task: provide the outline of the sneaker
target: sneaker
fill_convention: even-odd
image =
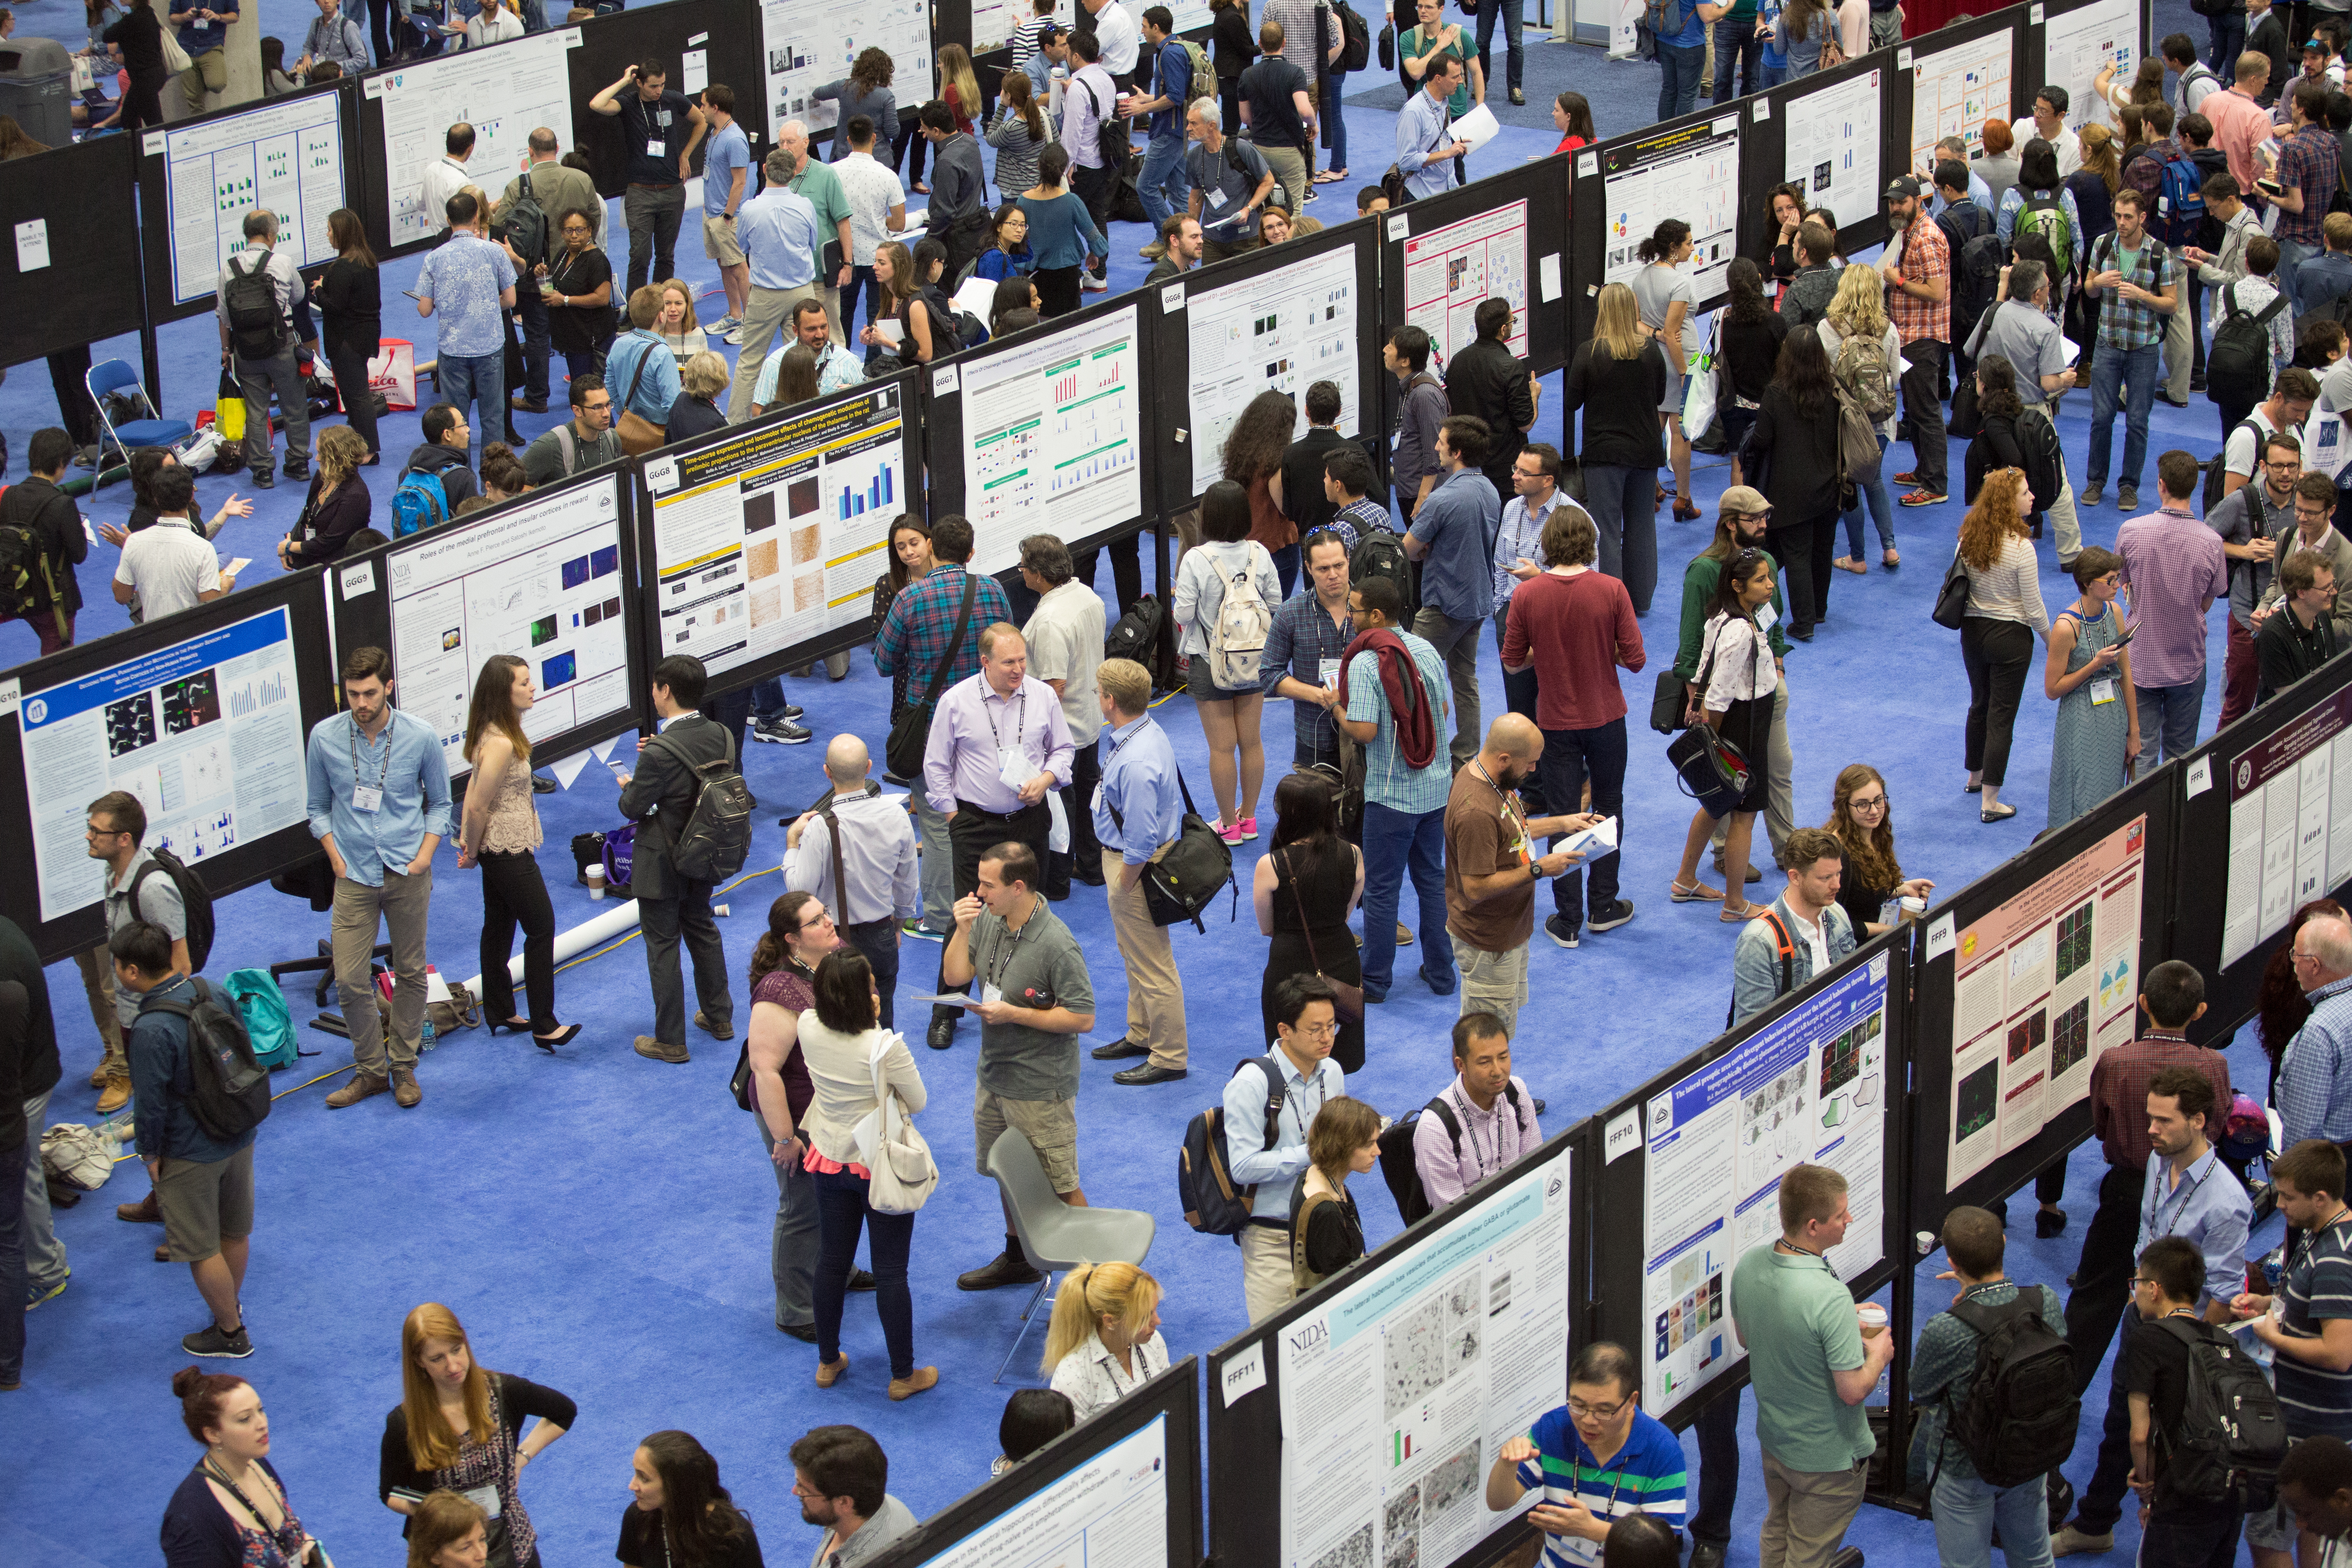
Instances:
[[[1948,500],[1946,494],[1921,488],[1908,491],[1899,498],[1898,504],[1906,507],[1921,507],[1943,504]]]
[[[1110,287],[1107,278],[1098,278],[1089,275],[1084,275],[1082,280],[1082,292],[1108,292]]]
[[[1255,840],[1260,837],[1256,819],[1254,816],[1241,819],[1238,826],[1243,840]]]
[[[1218,837],[1228,846],[1238,846],[1243,840],[1243,832],[1239,822],[1227,826],[1218,826],[1214,830]]]
[[[70,1282],[70,1269],[66,1277],[59,1279],[56,1284],[44,1291],[34,1287],[34,1293],[30,1294],[25,1309],[28,1311],[46,1302],[55,1299],[65,1291]]]
[[[2082,1553],[2103,1553],[2113,1549],[2114,1538],[2112,1531],[2096,1534],[2087,1533],[2070,1523],[2052,1537],[2051,1547],[2053,1557]]]
[[[690,1058],[689,1052],[684,1045],[666,1046],[653,1037],[635,1037],[634,1047],[635,1053],[649,1059],[677,1064],[686,1064]]]
[[[739,324],[734,328],[719,335],[720,341],[731,346],[741,346],[744,341],[742,325]]]
[[[771,721],[754,721],[751,728],[752,737],[756,742],[792,745],[806,743],[813,739],[813,731],[788,719]]]
[[[1164,241],[1155,241],[1150,244],[1139,247],[1137,254],[1139,258],[1148,261],[1156,262],[1165,258],[1168,250]]]
[[[908,920],[901,922],[899,929],[902,935],[909,939],[931,942],[945,942],[946,933],[934,931],[921,923],[920,920]]]
[[[184,1352],[196,1357],[225,1359],[244,1359],[254,1352],[247,1329],[242,1324],[233,1332],[223,1331],[215,1323],[184,1337],[181,1342]]]
[[[706,334],[714,334],[723,337],[728,333],[740,330],[743,323],[740,318],[729,314],[705,328]]]
[[[1634,917],[1635,908],[1631,900],[1618,899],[1604,906],[1596,906],[1590,910],[1587,924],[1595,932],[1614,929],[1627,923]]]
[[[2140,504],[2136,487],[2126,485],[2118,488],[2116,500],[2118,510],[2127,513],[2137,511]]]
[[[1915,470],[1895,473],[1893,477],[1894,482],[1899,485],[1916,485],[1920,477]]]
[[[1564,916],[1555,913],[1547,918],[1543,928],[1547,935],[1558,945],[1566,949],[1576,949],[1580,943],[1580,929],[1569,922]]]
[[[2101,503],[2103,481],[2092,483],[2077,496],[2078,503],[2084,506],[2095,506]]]
[[[347,1108],[373,1096],[388,1092],[392,1087],[389,1079],[356,1071],[351,1082],[328,1095],[324,1102],[331,1109]]]

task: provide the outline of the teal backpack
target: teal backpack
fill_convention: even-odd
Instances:
[[[297,1033],[281,990],[266,969],[247,968],[231,972],[223,984],[223,991],[233,1000],[248,1034],[257,1060],[265,1068],[273,1070],[293,1065],[298,1058]]]

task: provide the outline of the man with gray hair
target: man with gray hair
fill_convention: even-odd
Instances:
[[[2352,924],[2339,915],[2318,915],[2305,922],[2294,938],[2294,973],[2314,1008],[2282,1056],[2273,1099],[2281,1121],[2283,1148],[2316,1137],[2342,1144],[2352,1137]]]
[[[1091,805],[1100,773],[1097,740],[1100,721],[1095,675],[1103,657],[1107,616],[1104,602],[1090,584],[1075,579],[1071,554],[1059,538],[1041,532],[1021,541],[1020,576],[1036,604],[1023,629],[1030,649],[1030,674],[1050,686],[1058,696],[1074,748],[1070,773],[1059,795],[1069,834],[1069,849],[1048,852],[1044,891],[1051,901],[1068,898],[1072,878],[1093,886],[1104,885]]]
[[[786,890],[814,892],[833,913],[843,938],[869,960],[880,1000],[879,1021],[884,1028],[893,1027],[893,998],[898,966],[899,921],[916,916],[920,903],[917,843],[903,795],[887,795],[870,776],[871,765],[867,744],[855,734],[843,733],[829,742],[824,763],[827,792],[789,825],[782,870]]]
[[[272,212],[256,207],[243,220],[244,247],[226,258],[217,287],[216,311],[224,367],[232,366],[245,406],[244,458],[255,486],[265,489],[275,485],[269,405],[273,390],[284,410],[287,441],[286,474],[289,480],[308,481],[310,447],[308,395],[297,366],[292,312],[305,299],[305,285],[292,259],[276,252],[277,221]]]
[[[749,267],[749,294],[742,324],[731,337],[740,347],[727,413],[730,424],[740,424],[750,416],[761,369],[778,332],[799,300],[820,298],[815,283],[822,233],[814,204],[789,187],[795,170],[793,159],[781,145],[765,159],[766,189],[740,207],[734,231]]]

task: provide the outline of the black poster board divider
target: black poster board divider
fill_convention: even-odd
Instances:
[[[1748,161],[1745,113],[1736,102],[1717,110],[1714,106],[1573,152],[1569,262],[1570,344],[1582,344],[1591,338],[1597,317],[1597,295],[1608,280],[1611,252],[1631,248],[1650,237],[1647,232],[1616,236],[1607,195],[1608,174],[1626,161],[1640,158],[1645,150],[1683,138],[1710,132],[1718,121],[1729,121],[1740,128],[1742,169]],[[1742,232],[1744,215],[1734,221],[1735,240]],[[1702,300],[1703,310],[1713,302]]]
[[[174,649],[258,616],[284,611],[294,651],[296,703],[302,734],[338,709],[323,601],[312,574],[294,572],[156,621],[131,627],[8,670],[0,679],[14,694],[0,713],[0,841],[37,848],[23,741],[24,709],[51,689],[124,665],[163,658]],[[50,921],[42,921],[37,879],[28,868],[0,882],[0,911],[26,931],[46,964],[88,950],[105,939],[105,918],[99,899]],[[267,879],[319,854],[306,821],[210,854],[193,862],[215,899]]]
[[[47,265],[29,272],[21,269],[19,247],[0,253],[0,281],[13,308],[0,313],[0,366],[14,365],[117,335],[134,326],[150,337],[150,319],[142,310],[140,265],[130,258],[141,230],[134,180],[134,137],[108,134],[0,163],[0,208],[16,226],[38,220],[46,232]],[[153,232],[168,236],[159,213]],[[146,384],[153,391],[152,367]]]
[[[727,83],[736,94],[735,117],[757,153],[774,131],[768,121],[761,18],[757,0],[665,0],[659,5],[597,16],[577,24],[582,43],[565,57],[573,112],[570,141],[590,162],[598,193],[610,199],[625,192],[627,153],[620,115],[599,115],[589,107],[593,95],[617,79],[629,66],[648,58],[663,60],[671,71],[666,87],[695,101],[699,92],[685,92],[680,58],[686,49],[705,50],[709,81]],[[700,213],[698,207],[684,215],[678,244],[698,247]],[[696,173],[700,174],[709,138],[708,132],[693,154]],[[755,192],[760,182],[754,174],[750,187]]]
[[[1546,258],[1549,257],[1565,295],[1569,231],[1568,204],[1562,198],[1573,168],[1572,154],[1556,154],[1483,177],[1470,184],[1394,209],[1381,220],[1381,267],[1380,322],[1388,331],[1407,322],[1407,254],[1410,244],[1434,231],[1480,216],[1515,201],[1527,202],[1527,247],[1522,280],[1526,300],[1523,314],[1528,350],[1523,356],[1533,374],[1546,375],[1566,365],[1575,342],[1558,300],[1546,302],[1540,284]]]
[[[1878,49],[1833,70],[1821,72],[1745,99],[1740,211],[1737,254],[1758,258],[1771,210],[1771,190],[1783,181],[1791,105],[1878,72],[1877,101],[1880,130],[1876,149],[1881,166],[1879,177],[1864,183],[1871,206],[1865,213],[1833,208],[1841,255],[1885,242],[1890,235],[1882,195],[1888,182],[1906,171],[1907,153],[1895,125],[1897,100],[1908,104],[1907,74],[1895,69],[1895,49]],[[1808,182],[1808,205],[1822,202],[1827,192],[1817,175]]]
[[[1165,1484],[1168,1499],[1165,1562],[1189,1568],[1202,1563],[1202,1484],[1199,1416],[1200,1358],[1189,1356],[1000,1475],[994,1477],[922,1521],[913,1532],[893,1542],[873,1560],[871,1568],[917,1568],[938,1560],[976,1533],[1018,1513],[1035,1514],[1053,1506],[1053,1490],[1086,1466],[1158,1422],[1165,1421]],[[1047,1542],[1032,1541],[1027,1545],[1041,1550]]]

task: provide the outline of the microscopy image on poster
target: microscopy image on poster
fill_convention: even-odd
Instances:
[[[1402,245],[1406,321],[1429,331],[1442,364],[1475,340],[1475,308],[1488,298],[1508,300],[1517,316],[1511,334],[1506,341],[1515,356],[1528,354],[1529,256],[1527,202],[1511,202],[1458,223],[1408,235]]]
[[[1348,247],[1223,286],[1190,289],[1185,296],[1189,355],[1189,419],[1194,496],[1223,477],[1222,453],[1226,437],[1251,399],[1269,389],[1289,395],[1297,410],[1297,432],[1303,437],[1307,429],[1305,390],[1318,380],[1335,383],[1341,396],[1340,434],[1353,437],[1360,431],[1361,396],[1358,255]]]
[[[2043,39],[2043,69],[2039,81],[2063,86],[2071,96],[2067,124],[2076,130],[2094,122],[2114,127],[2116,122],[2108,105],[2092,86],[2100,69],[2112,64],[2127,83],[2143,51],[2141,9],[2135,0],[2095,0],[2071,11],[2046,15]]]
[[[1739,115],[1735,112],[1650,138],[1637,139],[1601,151],[1606,216],[1604,281],[1631,283],[1643,265],[1636,252],[1664,218],[1677,218],[1691,225],[1694,253],[1685,267],[1693,278],[1700,309],[1709,308],[1726,294],[1721,272],[1738,253]]]
[[[838,101],[812,98],[813,89],[847,78],[858,53],[877,47],[892,57],[900,101],[916,105],[928,97],[934,74],[929,10],[925,0],[765,0],[760,7],[771,128],[798,119],[814,131],[829,130],[838,120]],[[892,127],[878,129],[880,136],[895,134]]]
[[[989,574],[1017,563],[1019,539],[1042,530],[1072,543],[1136,520],[1142,513],[1139,313],[1131,305],[1071,325],[1055,322],[1021,335],[1000,350],[992,344],[961,367],[967,515],[975,532],[972,569]],[[942,395],[945,373],[934,373],[933,395]]]
[[[1912,107],[1909,171],[1930,166],[1937,143],[1947,136],[1965,138],[1972,159],[1982,153],[1982,127],[1988,119],[2013,120],[2013,66],[2016,29],[2009,26],[1969,43],[1932,50],[1915,50],[1911,70]]]
[[[2295,721],[2234,756],[2215,755],[2210,765],[2230,788],[2230,839],[2221,953],[2223,966],[2235,963],[2285,928],[2295,909],[2352,879],[2352,689],[2335,693]]]
[[[1564,1401],[1570,1251],[1570,1154],[1565,1149],[1523,1172],[1519,1166],[1465,1200],[1476,1208],[1375,1268],[1351,1271],[1348,1285],[1275,1337],[1283,1436],[1280,1562],[1287,1568],[1410,1568],[1454,1561],[1511,1517],[1484,1507],[1485,1464],[1500,1444]]]
[[[367,76],[362,84],[364,97],[381,100],[387,167],[381,171],[390,204],[390,242],[395,247],[433,237],[444,230],[445,216],[425,211],[425,173],[446,155],[446,131],[461,120],[474,125],[478,141],[465,163],[469,178],[495,199],[528,163],[528,137],[532,130],[545,125],[568,143],[573,121],[566,55],[580,44],[580,29],[572,26],[481,49],[468,49]]]
[[[289,612],[279,607],[23,698],[18,713],[42,921],[52,921],[98,902],[103,897],[104,863],[88,858],[84,836],[89,802],[119,789],[138,796],[148,816],[147,846],[170,849],[191,865],[307,820],[307,785],[299,762],[305,739],[296,691],[296,652]]]
[[[1168,1518],[1173,1505],[1167,1479],[1168,1434],[1164,1414],[1024,1500],[1016,1508],[926,1561],[928,1568],[992,1568],[1009,1563],[1048,1565],[1118,1564],[1124,1568],[1171,1568],[1167,1552]]]
[[[335,254],[326,230],[329,215],[345,204],[340,94],[320,93],[287,101],[267,104],[163,133],[173,301],[181,303],[215,297],[226,257],[244,248],[243,221],[256,207],[274,213],[278,223],[278,250],[303,268],[331,260]]]
[[[1807,207],[1827,207],[1843,224],[1853,224],[1876,210],[1885,184],[1881,169],[1881,72],[1872,69],[1786,98],[1780,110],[1785,120],[1785,155],[1782,179],[1805,190]]]

